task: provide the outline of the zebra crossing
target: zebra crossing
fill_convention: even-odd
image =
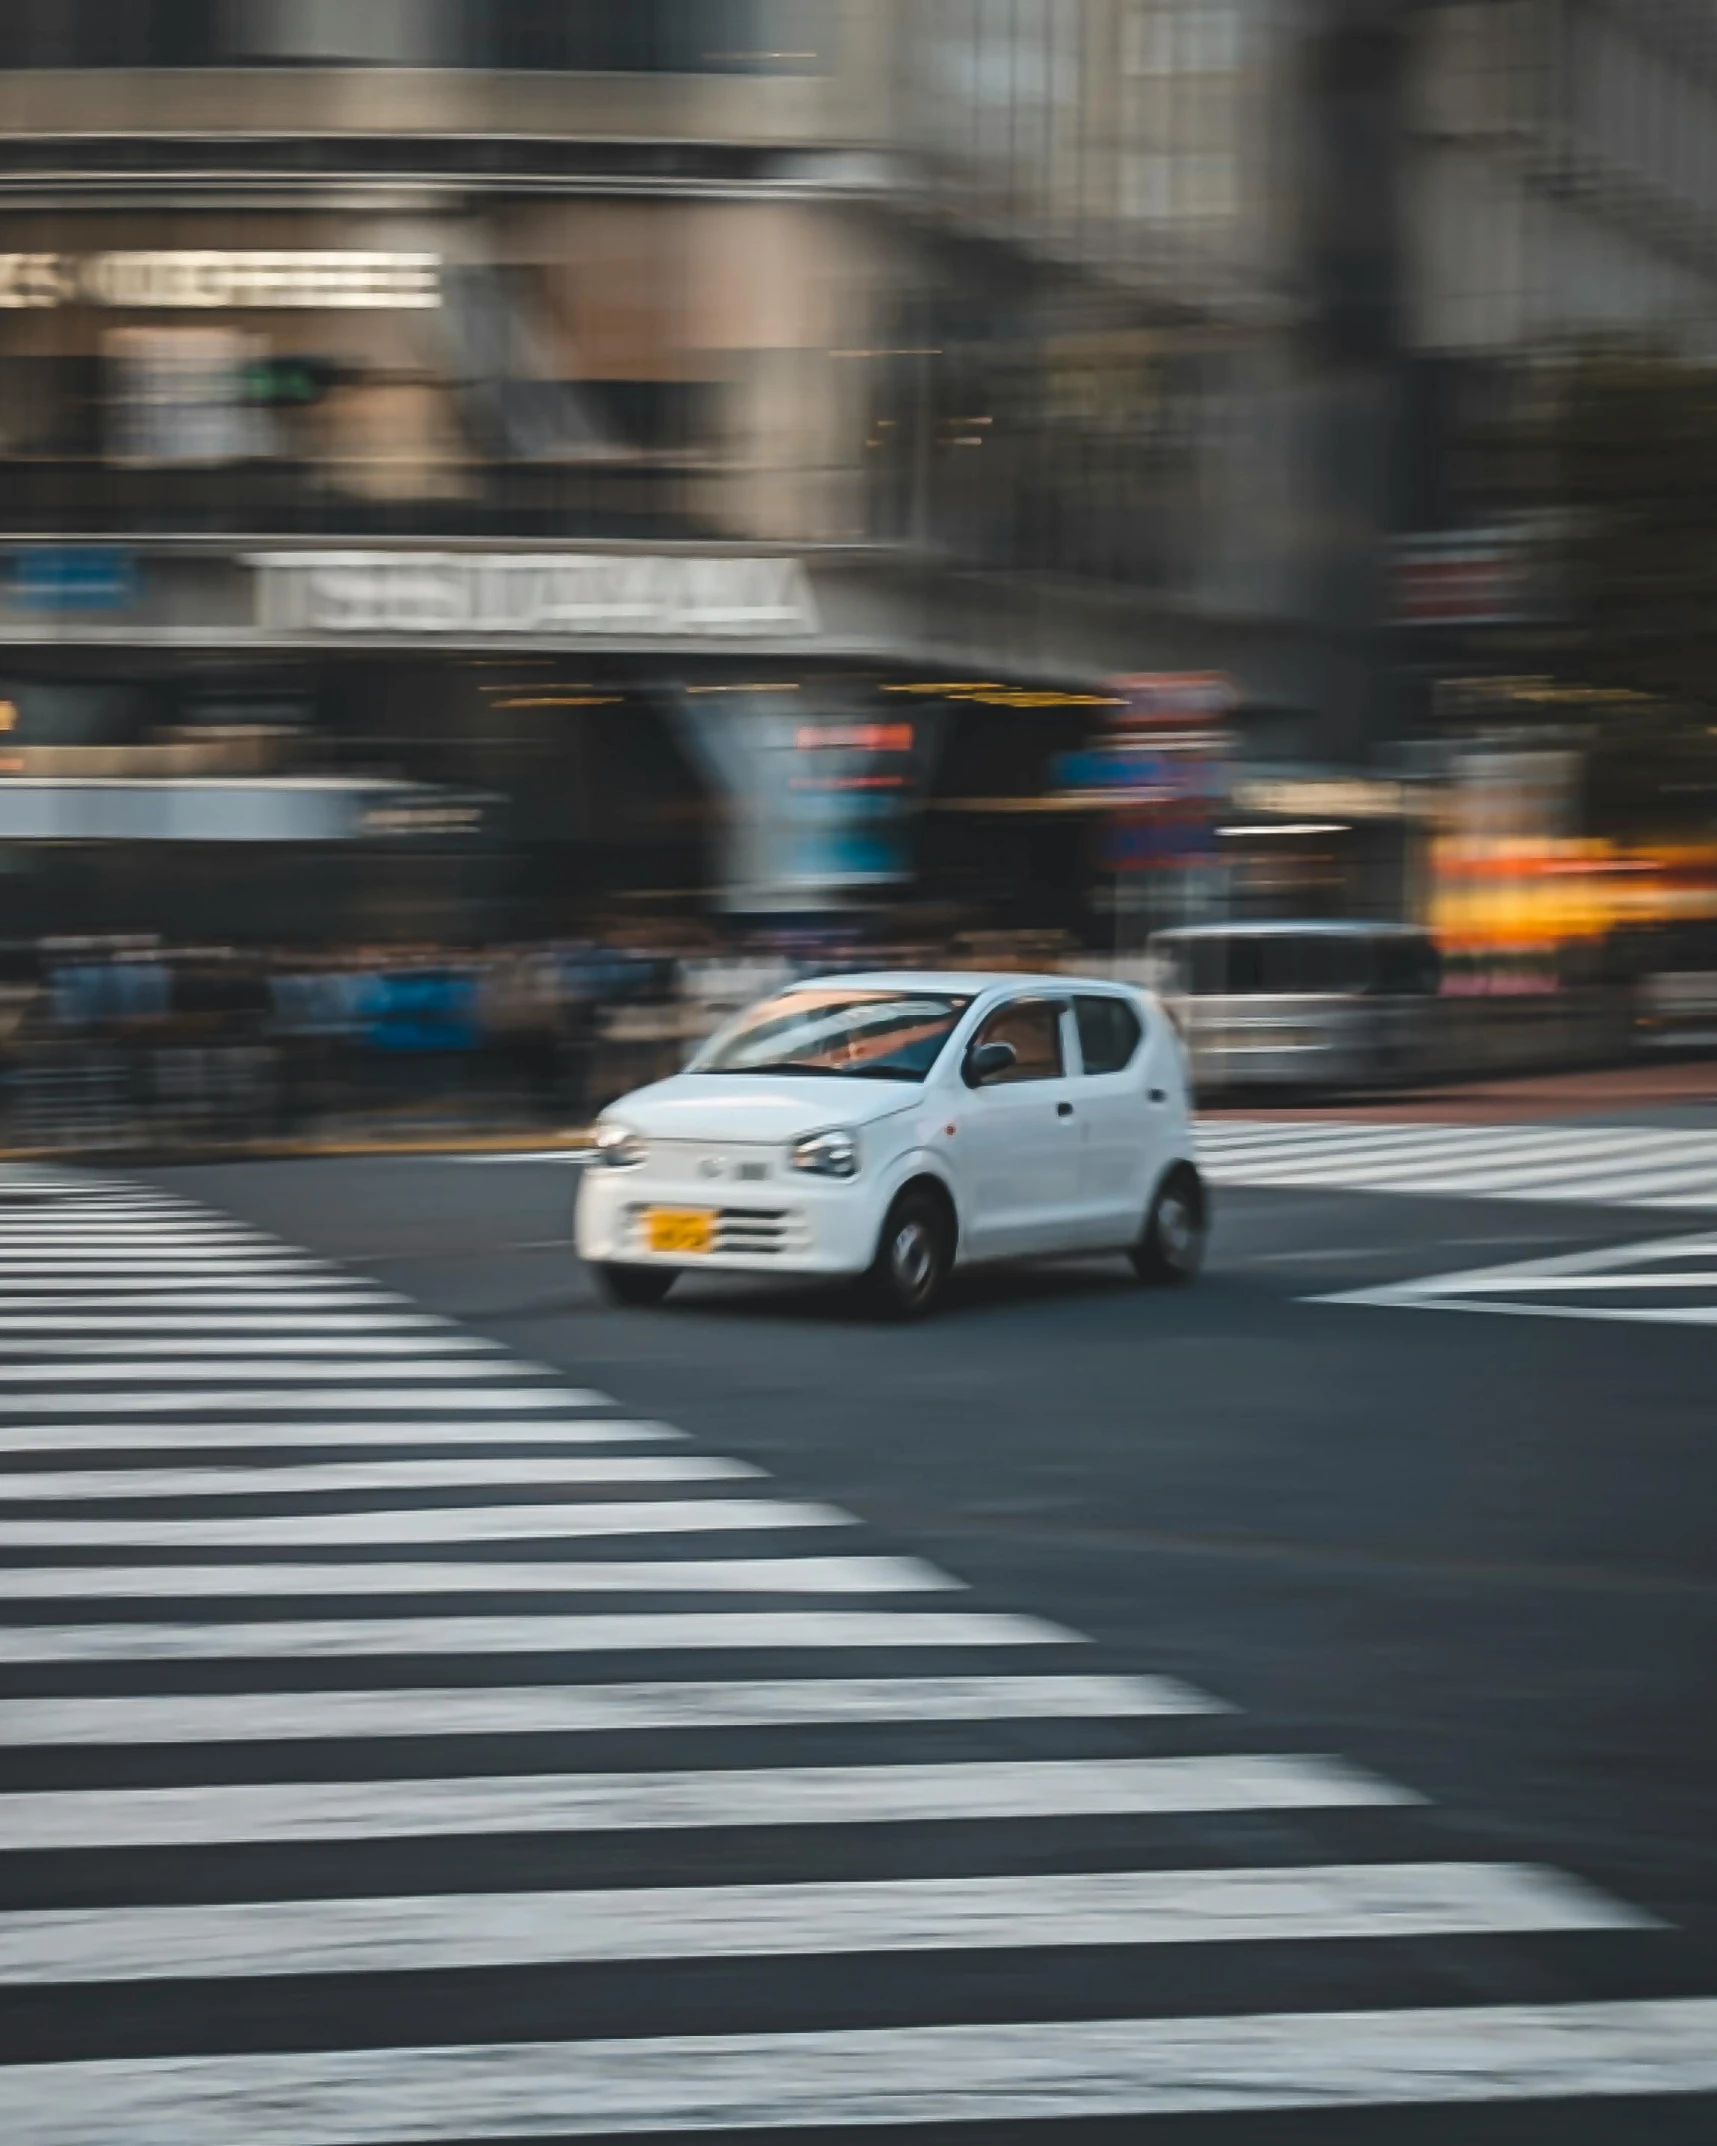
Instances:
[[[1296,1122],[1226,1118],[1201,1120],[1197,1140],[1205,1174],[1217,1186],[1356,1191],[1680,1211],[1717,1211],[1717,1130],[1539,1123],[1492,1126],[1424,1123],[1405,1125],[1330,1118]]]
[[[1717,1995],[1677,1986],[1653,1918],[1552,1867],[1452,1853],[1421,1795],[1339,1755],[1280,1748],[1212,1693],[1103,1664],[1079,1632],[970,1594],[941,1568],[867,1543],[849,1512],[779,1492],[764,1474],[308,1255],[144,1185],[46,1172],[0,1187],[0,2109],[6,2146],[324,2146],[1028,2122],[1057,2139],[1082,2120],[1374,2110],[1380,2146],[1399,2111],[1592,2102],[1617,2109],[1717,2093]],[[182,1322],[159,1354],[136,1346],[162,1308]],[[196,1243],[194,1284],[162,1266]]]

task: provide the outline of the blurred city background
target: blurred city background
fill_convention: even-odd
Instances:
[[[8,0],[0,13],[0,1139],[35,1151],[579,1121],[786,972],[890,960],[1115,970],[1169,990],[1209,1093],[1353,1088],[1717,1050],[1717,16],[1704,0],[253,0],[249,0]]]

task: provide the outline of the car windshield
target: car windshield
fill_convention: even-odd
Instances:
[[[868,1078],[918,1082],[926,1078],[971,1000],[942,993],[831,986],[787,992],[749,1010],[719,1034],[689,1068],[692,1073],[713,1075],[770,1072],[816,1077]]]

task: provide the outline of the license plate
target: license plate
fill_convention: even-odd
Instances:
[[[715,1214],[708,1210],[649,1209],[644,1216],[647,1243],[651,1252],[684,1256],[709,1254],[714,1248]]]

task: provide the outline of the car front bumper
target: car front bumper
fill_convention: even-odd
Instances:
[[[589,1263],[656,1266],[682,1271],[702,1270],[834,1277],[859,1275],[872,1265],[883,1219],[873,1188],[860,1181],[776,1182],[757,1188],[666,1180],[654,1175],[591,1164],[583,1171],[576,1208],[575,1243],[579,1257]],[[650,1247],[647,1218],[652,1208],[710,1215],[712,1249],[700,1252],[657,1252]]]

